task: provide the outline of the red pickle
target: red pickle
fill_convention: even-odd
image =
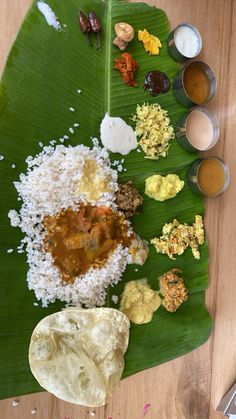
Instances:
[[[134,79],[135,73],[137,70],[138,66],[137,62],[133,59],[132,55],[126,52],[122,54],[120,59],[115,59],[115,69],[119,71],[123,80],[125,84],[132,87],[136,87],[137,83]]]

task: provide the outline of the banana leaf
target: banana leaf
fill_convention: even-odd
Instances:
[[[59,310],[64,305],[58,302],[50,305],[47,309],[34,305],[35,299],[33,292],[28,290],[26,282],[27,266],[26,255],[17,253],[17,246],[23,236],[19,230],[10,227],[7,213],[11,208],[20,209],[13,183],[26,168],[25,158],[41,151],[39,143],[47,144],[53,139],[57,140],[67,133],[70,137],[66,144],[76,145],[82,143],[91,146],[91,136],[99,136],[99,127],[106,110],[113,116],[121,116],[129,123],[138,103],[157,102],[168,111],[173,125],[185,111],[175,100],[172,88],[166,93],[153,98],[142,88],[145,72],[156,69],[166,72],[172,84],[173,78],[179,67],[168,55],[166,43],[170,29],[167,17],[163,11],[142,3],[130,4],[114,0],[48,0],[48,3],[55,12],[62,26],[62,32],[49,26],[34,2],[22,26],[9,56],[0,87],[0,152],[4,159],[0,161],[1,181],[1,205],[0,212],[1,226],[0,279],[1,283],[0,322],[0,397],[5,398],[42,390],[31,374],[28,363],[28,346],[33,327],[45,316]],[[134,265],[128,267],[122,282],[108,291],[107,306],[115,306],[111,299],[112,295],[120,295],[127,281],[145,277],[154,289],[158,289],[157,277],[173,267],[182,268],[190,294],[188,301],[173,315],[161,308],[156,312],[151,322],[142,326],[132,325],[129,346],[125,359],[124,377],[175,358],[199,346],[208,338],[211,328],[211,320],[204,303],[204,291],[208,284],[208,250],[206,242],[201,248],[201,260],[195,261],[189,249],[174,262],[165,255],[158,255],[150,245],[150,255],[145,265],[136,270]],[[143,153],[131,152],[125,159],[126,171],[120,174],[120,181],[131,179],[144,197],[142,214],[133,218],[134,229],[142,237],[147,239],[160,234],[163,224],[176,218],[183,222],[193,223],[195,214],[204,214],[203,200],[191,192],[186,181],[188,166],[198,155],[184,151],[173,139],[168,157],[153,161],[145,159]],[[129,45],[128,50],[140,65],[137,75],[138,88],[130,88],[123,84],[118,73],[114,68],[114,58],[120,56],[119,50],[111,44],[114,34],[114,24],[120,21],[127,21],[137,30],[145,28],[159,37],[163,45],[159,56],[150,56],[145,53],[142,43],[136,39]],[[144,195],[144,183],[146,177],[155,173],[166,174],[171,172],[177,173],[186,182],[183,191],[175,198],[160,204]],[[89,47],[78,26],[77,17],[79,8],[87,13],[93,9],[101,20],[103,30],[101,36],[102,48],[96,51],[96,34],[92,38],[93,46]],[[77,122],[81,124],[74,134],[68,133],[68,128]],[[121,159],[119,155],[111,155],[111,159]],[[68,111],[71,106],[75,108],[75,112]],[[15,249],[11,254],[6,251],[11,248]]]

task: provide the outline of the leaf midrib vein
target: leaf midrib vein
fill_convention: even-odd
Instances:
[[[106,19],[107,33],[106,54],[106,56],[105,61],[106,59],[105,67],[106,71],[105,72],[105,110],[110,116],[110,100],[111,80],[110,57],[111,57],[111,18],[112,0],[107,0],[107,15]]]

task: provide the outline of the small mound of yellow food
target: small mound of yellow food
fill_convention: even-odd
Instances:
[[[124,291],[122,295],[120,309],[133,323],[140,324],[148,323],[152,320],[153,314],[161,305],[161,299],[158,292],[151,289],[148,284],[146,279],[135,281],[131,281],[125,285]]]
[[[174,174],[168,174],[167,176],[155,175],[151,176],[146,179],[145,186],[145,194],[150,197],[158,201],[164,201],[170,199],[174,197],[181,191],[184,186],[184,181],[181,180],[178,175]]]
[[[78,185],[77,192],[78,195],[84,194],[89,202],[99,200],[103,194],[110,191],[110,179],[105,173],[103,169],[99,166],[95,160],[90,159],[86,159],[84,163],[83,170],[83,175],[80,180]]]
[[[150,53],[148,54],[151,55],[159,55],[160,51],[160,49],[162,46],[160,39],[155,36],[150,34],[146,29],[142,30],[139,30],[138,33],[138,40],[143,42],[144,47],[146,52]]]
[[[137,104],[136,113],[132,118],[136,123],[135,130],[136,135],[139,137],[139,144],[142,148],[145,154],[146,154],[145,158],[154,160],[158,160],[160,156],[165,157],[167,156],[170,145],[170,141],[175,138],[174,129],[170,122],[170,118],[168,116],[168,111],[164,109],[157,103],[151,104],[147,103],[143,103],[142,105]]]

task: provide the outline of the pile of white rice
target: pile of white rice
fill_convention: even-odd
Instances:
[[[63,282],[60,271],[54,264],[51,253],[45,252],[43,248],[45,233],[43,222],[45,215],[55,215],[63,209],[71,208],[77,210],[78,202],[100,206],[105,205],[116,209],[115,198],[115,193],[118,187],[117,180],[117,172],[112,169],[107,151],[99,146],[95,141],[93,149],[80,145],[73,147],[66,147],[60,144],[54,148],[50,146],[45,148],[34,158],[30,156],[26,161],[28,166],[27,173],[20,175],[20,181],[14,183],[23,204],[18,214],[14,209],[8,213],[12,226],[18,226],[25,233],[25,237],[18,249],[26,248],[29,267],[27,278],[29,290],[34,290],[37,299],[42,301],[44,307],[58,299],[72,305],[85,305],[86,307],[101,306],[105,303],[106,289],[109,285],[117,284],[121,278],[126,266],[131,260],[128,249],[121,245],[117,246],[102,268],[90,268],[87,273],[76,278],[73,284]],[[101,169],[110,178],[110,192],[103,193],[98,201],[88,201],[85,195],[81,195],[78,200],[78,183],[82,177],[84,161],[89,158],[95,160]]]

